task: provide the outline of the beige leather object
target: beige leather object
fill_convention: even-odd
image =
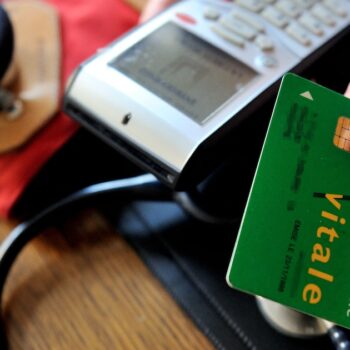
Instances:
[[[144,8],[147,2],[147,0],[123,0],[127,3],[133,7],[138,11],[141,12]]]
[[[22,111],[17,117],[0,111],[0,153],[8,152],[24,144],[58,111],[60,84],[60,40],[58,16],[56,10],[44,2],[32,0],[14,0],[3,3],[14,27],[15,41],[14,64],[11,73],[6,75],[2,82],[2,86],[6,85],[6,89],[10,90],[22,103]]]

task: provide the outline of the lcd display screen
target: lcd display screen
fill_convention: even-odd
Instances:
[[[116,69],[156,95],[201,125],[223,104],[247,85],[257,74],[254,70],[226,53],[173,23],[169,22],[159,28],[111,61],[109,65]]]

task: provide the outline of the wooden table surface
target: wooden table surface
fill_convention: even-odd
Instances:
[[[200,350],[213,349],[212,345],[177,305],[155,277],[150,272],[130,246],[115,231],[103,216],[95,210],[86,209],[58,228],[51,228],[28,245],[20,255],[11,272],[5,289],[4,302],[4,316],[11,349],[20,350],[77,349],[153,349],[196,349]],[[0,239],[6,236],[15,223],[0,221]]]

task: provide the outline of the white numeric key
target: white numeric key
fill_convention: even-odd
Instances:
[[[264,32],[264,28],[263,24],[261,24],[259,20],[256,19],[256,17],[247,13],[239,11],[234,11],[233,13],[232,11],[232,16],[237,19],[242,21],[250,25],[251,27],[260,32]]]
[[[220,17],[220,12],[213,8],[209,7],[205,8],[205,9],[203,14],[206,19],[214,21],[218,20]]]
[[[225,31],[225,30],[215,25],[211,27],[212,31],[214,32],[225,40],[230,42],[235,45],[243,48],[245,43],[243,39],[239,36],[233,33]]]
[[[295,17],[299,15],[300,11],[300,8],[296,5],[294,1],[282,0],[281,0],[277,2],[275,6],[282,12],[286,15],[291,17]]]
[[[324,31],[322,27],[322,23],[314,17],[309,13],[304,13],[299,19],[299,23],[304,27],[316,35],[321,36],[324,34]]]
[[[260,12],[265,6],[264,2],[261,0],[237,0],[237,4],[240,6],[245,8],[253,12]]]
[[[285,27],[288,23],[289,21],[287,17],[282,13],[280,11],[273,7],[268,7],[262,12],[262,16],[266,19],[271,23],[276,26],[281,28]]]
[[[220,21],[221,24],[227,29],[239,35],[248,40],[252,40],[256,36],[257,32],[248,25],[238,20],[225,18]]]
[[[316,4],[311,10],[311,13],[317,18],[324,23],[329,26],[333,26],[337,23],[336,22],[334,18],[328,9],[324,6],[320,4]]]
[[[299,6],[300,6],[305,9],[308,8],[309,8],[316,3],[317,0],[295,0],[295,3]]]
[[[274,49],[274,44],[272,40],[267,36],[263,34],[261,34],[257,36],[255,40],[256,45],[263,51],[270,51]]]
[[[343,7],[339,0],[324,0],[324,5],[333,13],[340,17],[346,17],[348,13],[345,7]]]
[[[288,34],[297,41],[304,46],[308,46],[311,45],[311,41],[307,33],[301,26],[296,23],[292,23],[285,29]]]

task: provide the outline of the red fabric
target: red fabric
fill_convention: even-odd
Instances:
[[[46,0],[55,7],[59,12],[61,27],[62,63],[62,87],[74,68],[85,59],[92,55],[99,48],[104,46],[129,29],[137,22],[138,13],[128,5],[119,0]],[[45,163],[75,132],[78,127],[74,122],[62,113],[59,113],[51,122],[32,139],[30,143],[20,149],[8,154],[0,156],[0,215],[5,217],[9,215],[11,208],[26,186]]]

